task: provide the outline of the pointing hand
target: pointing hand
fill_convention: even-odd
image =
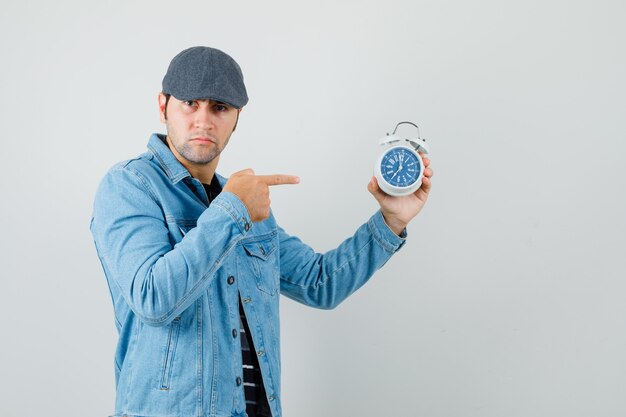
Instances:
[[[258,222],[267,219],[270,213],[270,209],[269,186],[288,184],[296,184],[300,181],[299,177],[292,175],[279,174],[269,175],[256,175],[252,169],[246,169],[235,173],[231,176],[225,185],[222,191],[234,193],[247,208],[252,222]]]

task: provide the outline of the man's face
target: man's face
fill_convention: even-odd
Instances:
[[[168,141],[170,147],[177,158],[185,165],[184,162],[203,165],[209,163],[218,157],[228,142],[238,120],[239,110],[226,104],[211,100],[198,100],[180,101],[171,95],[166,107],[166,97],[162,92],[159,96],[159,105],[161,121],[166,124]]]

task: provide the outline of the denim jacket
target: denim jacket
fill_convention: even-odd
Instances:
[[[278,226],[273,215],[263,221],[253,223],[243,203],[232,193],[222,192],[209,204],[204,188],[177,160],[164,142],[164,135],[152,134],[145,154],[113,166],[102,180],[96,194],[90,227],[110,292],[119,339],[115,355],[116,416],[169,417],[229,417],[246,415],[242,370],[238,304],[241,299],[249,325],[273,417],[281,417],[280,373],[279,293],[312,307],[331,309],[360,287],[405,243],[389,229],[379,211],[334,250],[319,254]],[[219,183],[224,186],[226,179],[218,175]]]

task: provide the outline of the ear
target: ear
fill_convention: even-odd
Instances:
[[[166,123],[165,111],[166,107],[166,97],[161,91],[158,95],[158,104],[160,119],[161,123]]]

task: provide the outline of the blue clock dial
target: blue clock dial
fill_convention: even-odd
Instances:
[[[415,154],[406,148],[397,147],[391,149],[383,156],[380,167],[383,179],[393,186],[398,187],[407,187],[412,185],[418,180],[421,170],[420,164]]]

